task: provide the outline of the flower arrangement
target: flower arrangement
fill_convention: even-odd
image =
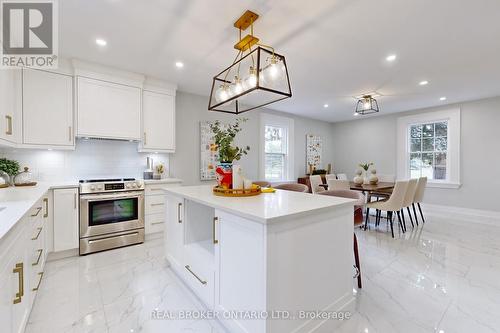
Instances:
[[[0,171],[4,171],[6,173],[11,176],[14,176],[18,174],[20,166],[18,162],[14,160],[9,160],[5,158],[0,158]]]
[[[233,142],[236,136],[242,129],[240,125],[249,119],[243,118],[237,118],[234,124],[226,126],[222,126],[218,120],[210,124],[210,128],[214,135],[215,144],[217,147],[219,158],[219,162],[224,163],[231,163],[235,160],[240,160],[242,156],[247,154],[250,149],[249,145],[243,148],[233,146]]]
[[[357,166],[361,167],[366,173],[369,170],[370,166],[374,165],[374,163],[372,162],[369,162],[365,163],[361,163]]]

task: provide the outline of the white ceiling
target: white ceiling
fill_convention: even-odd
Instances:
[[[233,47],[238,33],[231,24],[248,8],[262,15],[255,25],[255,33],[264,43],[273,45],[278,52],[286,56],[291,81],[293,98],[270,105],[274,109],[328,121],[340,121],[353,119],[355,100],[351,97],[375,90],[384,96],[378,98],[382,114],[500,95],[500,0],[459,1],[455,0],[280,0],[146,0],[60,0],[60,52],[62,56],[75,57],[142,73],[177,83],[179,90],[209,96],[212,76],[229,65],[235,55]],[[95,39],[101,37],[109,43],[103,49],[96,46]],[[385,56],[395,53],[398,60],[390,64],[385,61]],[[178,59],[186,65],[181,71],[174,64]],[[421,80],[429,80],[428,86],[418,86]],[[442,95],[448,98],[446,102],[438,100]],[[326,102],[330,108],[322,107]]]

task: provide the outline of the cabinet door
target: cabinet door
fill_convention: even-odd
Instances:
[[[18,277],[14,275],[12,271],[13,269],[11,260],[4,267],[0,267],[0,323],[1,327],[0,327],[3,332],[11,332],[12,325],[13,307],[13,297],[17,291],[13,291],[14,281],[18,281]]]
[[[7,143],[20,143],[20,120],[21,118],[19,112],[21,104],[20,96],[21,94],[21,89],[20,70],[0,70],[0,141],[4,141]]]
[[[143,91],[143,148],[148,150],[173,151],[175,150],[175,97],[173,96],[147,91]]]
[[[166,196],[166,226],[165,233],[167,257],[172,266],[172,268],[178,272],[182,272],[184,244],[184,209],[183,200],[179,198],[171,196]]]
[[[215,249],[216,267],[215,304],[215,310],[222,311],[244,311],[251,309],[258,311],[266,311],[265,278],[265,248],[264,225],[244,219],[239,217],[219,211],[215,211],[219,222],[216,229],[216,234],[218,238],[218,243]],[[225,325],[233,332],[265,332],[265,320],[248,320],[238,319],[238,324],[232,320],[225,321]]]
[[[73,78],[70,76],[37,70],[23,70],[23,142],[26,144],[60,146],[73,146],[74,142],[73,121]]]
[[[77,102],[78,108],[78,136],[100,137],[105,138],[141,140],[141,91],[139,88],[92,79],[80,77],[77,78],[78,92]]]
[[[79,240],[78,225],[79,221],[78,217],[78,189],[54,189],[54,251],[62,251],[70,249],[74,249],[79,247]]]

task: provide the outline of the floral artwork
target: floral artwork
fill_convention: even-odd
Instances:
[[[321,164],[322,154],[322,140],[320,136],[310,135],[306,135],[306,174],[309,170],[311,164],[314,169],[319,169]]]
[[[215,142],[214,135],[210,127],[211,122],[205,121],[200,123],[200,180],[216,180],[216,167],[219,159]]]

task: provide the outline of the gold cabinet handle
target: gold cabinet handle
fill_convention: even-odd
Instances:
[[[207,281],[203,280],[197,275],[192,271],[189,265],[186,265],[185,268],[198,280],[201,284],[206,285],[207,283]]]
[[[147,136],[145,131],[144,134],[144,146],[147,145]]]
[[[5,117],[7,121],[8,126],[6,127],[8,128],[5,133],[7,135],[11,135],[13,134],[12,117],[13,116],[7,115]]]
[[[40,276],[39,281],[36,287],[31,290],[33,291],[37,291],[39,289],[44,273],[45,272],[39,272],[38,275]]]
[[[72,128],[70,125],[68,128],[68,136],[69,142],[72,142]]]
[[[42,209],[42,207],[38,207],[35,209],[37,209],[36,213],[32,214],[31,217],[35,217],[39,215],[39,214]]]
[[[46,218],[49,216],[49,209],[48,202],[48,198],[44,198],[43,200],[45,209],[43,217]]]
[[[150,204],[150,206],[162,206],[165,204],[163,203],[154,203]]]
[[[181,211],[182,203],[178,203],[178,207],[177,211],[178,215],[178,223],[182,223],[181,215]]]
[[[77,194],[75,191],[74,196],[74,208],[76,211],[77,207]]]
[[[151,225],[165,224],[164,223],[164,221],[160,221],[156,222],[152,222]]]
[[[43,228],[42,227],[38,227],[37,229],[38,231],[37,235],[30,240],[33,240],[34,241],[38,239],[40,235]]]
[[[43,251],[43,249],[38,249],[37,252],[38,252],[38,256],[36,262],[31,264],[33,265],[31,266],[37,266],[39,264]]]
[[[17,263],[14,268],[13,271],[14,274],[18,274],[18,292],[16,293],[16,297],[13,301],[13,304],[17,304],[21,302],[24,295],[24,280],[23,263]]]
[[[213,226],[212,230],[213,238],[213,244],[218,244],[219,242],[217,238],[216,237],[216,224],[219,220],[218,217],[214,217],[213,220]]]

